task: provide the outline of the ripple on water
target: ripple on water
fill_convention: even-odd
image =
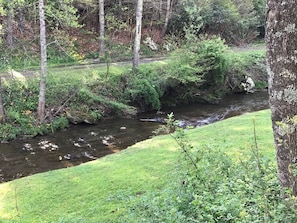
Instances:
[[[158,128],[160,124],[164,124],[167,114],[173,112],[175,117],[179,122],[180,126],[184,127],[189,125],[197,127],[247,112],[255,111],[268,108],[268,96],[266,92],[256,92],[255,94],[243,95],[234,95],[226,97],[218,104],[193,104],[189,105],[163,109],[162,112],[145,114],[141,114],[138,118],[133,119],[117,118],[105,120],[96,125],[83,125],[75,126],[57,133],[26,140],[16,140],[12,142],[4,144],[0,144],[0,182],[8,181],[17,178],[45,171],[73,166],[99,158],[108,154],[116,153],[135,143],[153,136],[152,132]],[[157,122],[151,121],[141,122],[141,118],[145,119],[160,120]]]

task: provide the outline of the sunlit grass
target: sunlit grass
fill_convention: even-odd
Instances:
[[[5,223],[20,222],[24,223],[41,222],[67,222],[71,223],[76,222],[99,223],[119,222],[120,217],[126,214],[128,205],[133,203],[133,197],[153,191],[162,190],[167,184],[176,181],[173,177],[178,163],[179,149],[170,135],[163,135],[136,144],[128,149],[116,154],[107,156],[98,160],[75,167],[48,172],[27,177],[0,185],[0,222]],[[260,151],[266,156],[271,158],[275,157],[269,109],[232,118],[196,129],[187,130],[187,135],[192,144],[196,147],[207,148],[220,148],[235,158],[242,158],[249,153],[254,146],[254,129],[253,122],[255,122],[257,141]]]

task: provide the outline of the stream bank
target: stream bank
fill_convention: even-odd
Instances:
[[[114,118],[102,120],[97,125],[78,125],[44,136],[39,136],[31,139],[15,140],[5,144],[0,144],[1,148],[0,155],[0,182],[3,182],[37,173],[61,168],[65,168],[73,166],[99,158],[106,155],[118,152],[137,142],[144,140],[155,135],[153,131],[157,129],[160,125],[160,121],[166,119],[167,114],[173,112],[176,120],[178,120],[181,126],[192,126],[197,127],[208,124],[248,112],[256,111],[268,108],[268,96],[267,92],[256,92],[253,94],[238,94],[230,95],[221,100],[219,104],[202,104],[196,103],[175,107],[164,108],[161,113],[148,113],[142,114],[134,118]],[[139,119],[150,119],[152,122],[143,122]]]

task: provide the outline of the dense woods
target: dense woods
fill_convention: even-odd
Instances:
[[[187,33],[191,32],[196,35],[203,34],[217,35],[226,40],[228,44],[243,45],[263,37],[264,25],[264,16],[265,0],[228,0],[220,1],[216,0],[206,1],[182,0],[154,0],[152,1],[144,1],[143,6],[142,42],[148,36],[155,42],[165,46],[180,44]],[[136,19],[135,14],[137,1],[102,1],[88,0],[82,1],[65,0],[61,1],[46,1],[46,27],[48,31],[49,58],[54,59],[58,57],[62,57],[74,60],[90,57],[97,57],[100,50],[99,46],[103,47],[103,41],[107,41],[107,50],[112,51],[114,57],[122,55],[121,49],[126,45],[126,52],[134,41]],[[0,4],[1,42],[1,59],[12,65],[17,61],[24,66],[30,64],[39,51],[38,1],[22,0],[7,1],[1,0]],[[160,46],[159,50],[164,49]]]
[[[123,0],[115,1],[101,0],[75,1],[71,0],[49,1],[16,0],[12,1],[0,0],[0,70],[13,76],[15,70],[24,72],[33,68],[40,70],[39,77],[34,79],[34,84],[20,82],[16,83],[17,88],[13,87],[5,82],[0,88],[3,98],[0,108],[1,121],[20,125],[22,129],[34,120],[41,124],[51,123],[56,117],[72,119],[74,113],[91,114],[95,121],[104,114],[133,111],[126,106],[136,107],[137,111],[159,110],[163,106],[169,106],[196,101],[214,102],[228,93],[242,91],[240,85],[244,75],[254,75],[257,87],[265,87],[265,72],[257,64],[263,64],[263,54],[252,53],[242,58],[228,53],[228,46],[242,46],[263,39],[264,21],[264,0],[244,0],[204,1],[185,0],[131,1]],[[90,77],[86,86],[77,86],[75,74],[71,74],[71,79],[67,81],[66,73],[59,76],[59,83],[48,84],[47,68],[61,64],[80,63],[91,60],[106,63],[107,70],[105,75],[94,82]],[[169,64],[163,67],[153,66],[138,69],[140,58],[162,55],[171,56]],[[110,62],[128,59],[133,62],[133,72],[122,70],[121,76],[110,74]],[[13,128],[2,126],[2,139],[14,138],[15,134],[10,135]],[[16,100],[17,94],[16,89],[23,91],[21,94],[24,100]],[[79,100],[90,101],[85,108],[79,105]],[[57,100],[55,95],[64,95],[67,105],[61,98]],[[45,130],[34,131],[33,136]],[[117,106],[108,104],[111,99]],[[65,84],[74,86],[65,88]],[[99,86],[106,88],[103,92]]]
[[[198,1],[190,0],[126,1],[95,0],[75,1],[71,0],[47,1],[18,0],[8,1],[0,0],[0,68],[4,82],[0,86],[2,97],[0,105],[1,122],[5,123],[0,127],[1,139],[5,141],[20,136],[34,136],[63,128],[70,123],[95,123],[103,117],[112,115],[129,116],[139,112],[158,110],[165,106],[174,106],[185,103],[198,102],[215,103],[226,94],[243,92],[241,83],[247,75],[254,78],[257,90],[266,87],[266,73],[264,63],[264,51],[239,54],[230,51],[230,47],[240,47],[262,40],[264,36],[264,0],[250,0]],[[107,70],[97,69],[86,70],[82,75],[79,71],[56,69],[54,72],[52,66],[99,62],[105,64]],[[153,64],[139,66],[140,57],[167,56],[167,61],[162,65]],[[112,70],[111,63],[122,60],[133,61],[133,69],[124,66],[118,71]],[[24,80],[16,79],[15,75],[29,75],[38,77]],[[6,81],[9,75],[11,81]]]

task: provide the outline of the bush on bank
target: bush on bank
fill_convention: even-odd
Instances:
[[[179,49],[172,53],[170,59],[164,61],[141,65],[136,73],[132,72],[129,66],[116,67],[86,68],[71,69],[67,68],[50,68],[47,79],[46,108],[46,123],[38,126],[35,122],[39,90],[39,81],[37,77],[18,79],[6,78],[3,87],[3,97],[7,118],[7,123],[0,126],[0,140],[10,140],[20,136],[33,137],[39,134],[45,134],[68,126],[69,122],[77,124],[84,122],[94,124],[103,117],[112,115],[121,116],[130,116],[138,112],[143,112],[151,110],[159,110],[165,106],[174,106],[184,103],[199,102],[215,102],[226,94],[237,91],[243,75],[249,75],[253,77],[258,88],[266,87],[264,57],[264,51],[259,51],[244,53],[231,51],[220,38],[215,37],[211,38],[203,38],[189,42]]]

